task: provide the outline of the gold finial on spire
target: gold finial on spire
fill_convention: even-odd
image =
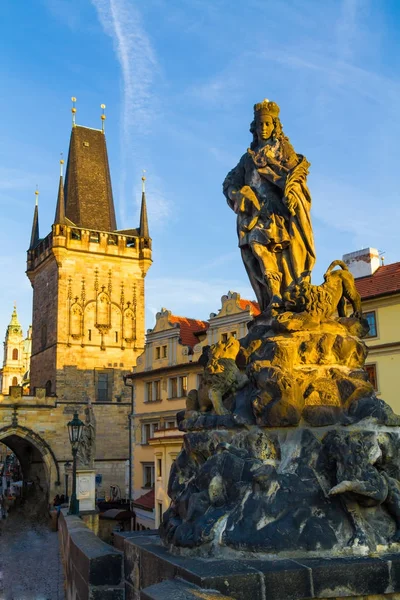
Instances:
[[[106,106],[105,104],[101,104],[100,106],[102,110],[101,118],[102,124],[102,131],[104,134],[105,123],[106,116],[105,114],[105,110]]]
[[[35,197],[35,205],[38,206],[38,202],[39,192],[38,187],[36,184]]]
[[[63,164],[64,166],[63,152],[61,152],[60,154],[60,158],[61,157],[59,162],[60,164],[60,175],[62,178],[63,174]]]
[[[143,169],[142,172],[143,174],[141,180],[142,178],[142,193],[145,193],[145,184],[146,178],[145,176],[146,170]]]
[[[71,97],[71,100],[73,104],[71,109],[72,115],[72,123],[74,127],[76,124],[76,114],[77,110],[75,104],[77,99],[75,98],[77,97]]]

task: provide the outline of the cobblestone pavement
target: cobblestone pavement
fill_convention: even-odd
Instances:
[[[51,531],[47,522],[42,522],[19,511],[12,511],[6,520],[0,520],[0,600],[65,600],[62,564],[60,558],[58,534]]]

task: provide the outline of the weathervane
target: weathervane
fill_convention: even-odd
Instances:
[[[36,185],[35,196],[35,205],[38,206],[38,200],[39,194],[38,185]]]
[[[142,178],[142,193],[145,193],[145,183],[146,179],[145,175],[146,171],[144,168],[142,171],[143,174],[141,180]]]
[[[105,121],[106,117],[105,112],[106,105],[105,104],[101,104],[100,106],[102,110],[101,118],[102,122],[102,131],[104,134],[105,126]]]
[[[63,164],[64,166],[63,152],[61,152],[60,154],[60,158],[61,156],[59,163],[60,161],[60,177],[64,176],[63,175]]]
[[[72,115],[72,123],[74,127],[76,124],[76,114],[77,110],[75,104],[77,100],[76,97],[71,97],[71,100],[73,104],[71,109]]]

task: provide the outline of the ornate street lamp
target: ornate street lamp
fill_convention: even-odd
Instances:
[[[72,420],[67,424],[72,451],[73,459],[72,488],[69,512],[70,515],[79,515],[79,502],[76,496],[76,477],[77,457],[77,453],[83,429],[85,425],[79,418],[76,411]]]

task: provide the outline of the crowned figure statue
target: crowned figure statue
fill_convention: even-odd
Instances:
[[[254,118],[249,129],[253,136],[253,142],[236,167],[229,172],[223,184],[223,190],[229,205],[237,215],[237,229],[242,258],[250,281],[262,311],[271,308],[279,308],[282,304],[282,296],[291,284],[300,284],[304,281],[309,281],[315,258],[313,235],[310,217],[311,198],[306,180],[310,164],[305,157],[295,152],[288,138],[284,135],[279,117],[279,106],[274,102],[265,99],[254,106]]]

